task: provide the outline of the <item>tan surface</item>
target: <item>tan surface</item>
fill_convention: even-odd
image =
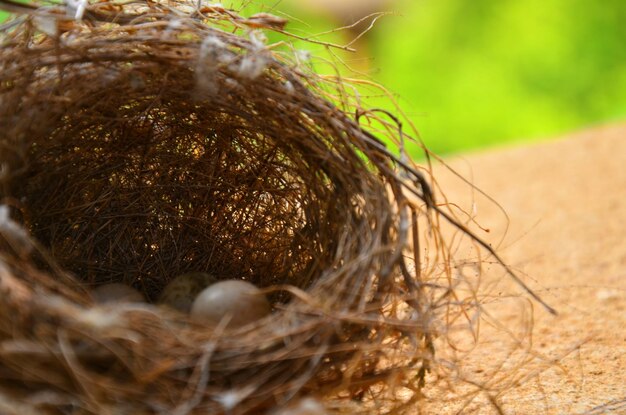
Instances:
[[[499,202],[510,218],[510,225],[499,250],[506,261],[517,269],[531,287],[559,312],[558,317],[551,316],[535,303],[533,348],[542,356],[558,360],[558,366],[537,372],[524,381],[523,385],[497,397],[508,413],[528,414],[626,413],[626,125],[591,129],[562,139],[522,147],[502,149],[453,158],[447,161],[480,188]],[[438,169],[437,177],[447,196],[470,211],[474,199],[476,216],[480,224],[491,229],[490,233],[479,233],[495,245],[500,241],[506,226],[506,217],[488,200],[470,192],[467,186]],[[468,367],[480,367],[480,360],[500,350],[501,342],[491,340],[487,331],[480,352],[469,358]],[[519,303],[502,301],[504,323],[513,325]],[[490,268],[486,273],[495,273],[500,280],[499,285],[488,288],[494,293],[511,292],[522,293]],[[493,414],[493,410],[482,409],[478,411]],[[460,249],[458,255],[469,254]]]

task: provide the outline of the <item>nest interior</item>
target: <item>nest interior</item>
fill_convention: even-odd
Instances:
[[[378,140],[315,89],[312,79],[273,53],[250,30],[250,20],[212,8],[200,16],[177,13],[158,3],[142,3],[142,9],[118,10],[108,19],[103,6],[91,5],[83,23],[58,19],[54,35],[43,33],[41,19],[54,17],[54,8],[32,13],[3,37],[0,64],[0,200],[11,209],[0,230],[0,310],[7,316],[0,324],[0,400],[16,407],[60,413],[261,413],[307,394],[350,400],[377,396],[391,408],[419,398],[433,346],[427,340],[432,331],[427,301],[407,276],[404,252],[408,232],[407,218],[422,211],[402,195],[407,190],[423,198],[424,188],[399,179],[395,158]],[[208,271],[222,279],[239,278],[268,289],[275,309],[272,316],[242,330],[217,331],[195,326],[179,316],[151,306],[96,306],[87,294],[88,287],[111,281],[130,283],[153,301],[171,278],[188,271]],[[400,399],[391,392],[399,386],[413,392]]]
[[[279,102],[280,97],[242,85],[240,93],[226,90],[218,101],[197,102],[192,96],[196,87],[193,72],[155,65],[147,71],[138,68],[127,77],[102,85],[88,80],[89,88],[79,87],[83,98],[73,102],[39,132],[28,132],[24,150],[26,167],[9,194],[26,207],[22,211],[33,235],[47,247],[61,266],[93,284],[113,280],[128,282],[153,297],[169,279],[185,271],[206,270],[224,278],[246,278],[262,286],[289,283],[303,288],[333,262],[337,244],[334,237],[364,224],[358,196],[367,180],[347,178],[337,171],[348,168],[336,153],[328,157],[328,143],[314,138],[313,120]],[[132,89],[133,76],[146,78],[140,92]],[[58,85],[60,89],[77,88],[76,80],[68,79],[69,85]],[[44,96],[38,90],[32,96]]]

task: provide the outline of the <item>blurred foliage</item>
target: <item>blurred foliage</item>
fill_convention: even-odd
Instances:
[[[310,44],[298,43],[294,47],[308,49],[317,58],[310,62],[316,70],[327,73],[335,70],[326,60],[347,63],[335,65],[343,75],[365,77],[380,83],[392,92],[429,147],[439,153],[448,153],[510,141],[530,139],[558,134],[590,124],[626,118],[626,0],[589,1],[585,0],[396,0],[391,7],[396,13],[381,18],[367,37],[368,42],[356,44],[362,53],[353,54]],[[224,6],[242,10],[244,15],[264,11],[290,18],[289,31],[302,36],[345,45],[355,35],[344,30],[318,35],[341,25],[339,21],[330,21],[323,14],[312,14],[303,7],[305,0],[222,0]],[[376,90],[363,86],[358,91],[368,106],[391,109],[389,101]],[[280,39],[275,35],[270,35],[270,40]]]
[[[453,151],[494,144],[506,140],[526,139],[560,133],[589,124],[626,117],[626,2],[622,0],[606,0],[595,2],[584,0],[476,0],[471,2],[460,0],[420,0],[407,3],[406,17],[385,19],[378,29],[374,53],[376,65],[381,69],[375,78],[403,97],[426,143],[437,152]]]

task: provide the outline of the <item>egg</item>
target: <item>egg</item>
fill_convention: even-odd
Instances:
[[[184,313],[189,313],[192,304],[199,293],[210,284],[218,280],[213,275],[203,272],[190,272],[176,277],[164,288],[159,297],[157,303],[165,305]]]
[[[108,283],[94,288],[92,291],[92,296],[97,303],[116,303],[125,302],[129,303],[144,302],[146,298],[139,291],[127,285],[120,283]]]
[[[318,400],[314,398],[310,397],[306,397],[292,404],[285,408],[280,409],[271,413],[273,415],[327,415],[327,412],[324,407],[322,403]]]
[[[248,282],[240,280],[227,280],[218,282],[204,289],[196,298],[191,308],[191,318],[197,322],[209,325],[216,325],[224,319],[228,319],[228,327],[239,327],[253,322],[269,314],[272,309],[265,295],[255,286]]]

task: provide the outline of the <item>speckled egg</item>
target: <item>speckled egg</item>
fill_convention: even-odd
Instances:
[[[209,285],[217,281],[213,275],[203,272],[190,272],[176,277],[164,288],[157,302],[160,304],[165,305],[187,314],[190,311],[192,304],[199,293]]]
[[[118,303],[122,302],[131,303],[144,302],[145,298],[141,292],[127,285],[120,283],[107,283],[94,288],[91,293],[94,300],[98,303]]]
[[[210,325],[216,325],[225,318],[229,319],[228,328],[239,327],[258,320],[271,313],[271,307],[265,295],[255,286],[248,282],[240,280],[228,280],[218,282],[204,289],[196,298],[191,308],[191,318],[200,323]]]

